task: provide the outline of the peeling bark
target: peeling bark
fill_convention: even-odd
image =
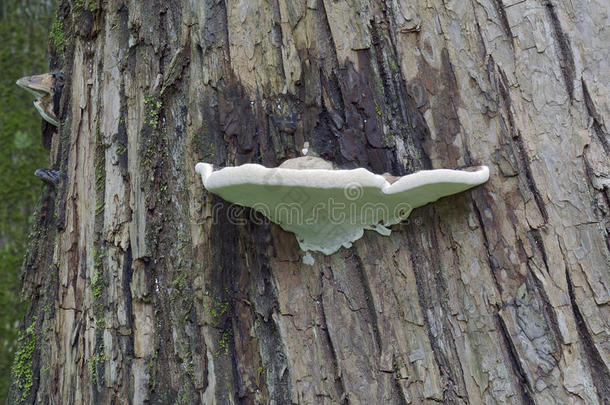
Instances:
[[[610,257],[608,133],[609,93],[605,55],[610,38],[604,17],[610,11],[606,2],[532,1],[329,1],[139,1],[64,2],[57,13],[68,39],[64,53],[56,53],[52,68],[62,68],[66,81],[59,107],[60,127],[52,142],[51,158],[63,175],[60,187],[44,196],[45,205],[36,220],[24,266],[24,296],[32,302],[23,326],[37,325],[32,367],[35,385],[25,394],[14,383],[10,401],[49,403],[607,403],[610,380]],[[329,256],[315,254],[315,266],[304,266],[294,236],[204,191],[193,167],[199,160],[226,167],[254,161],[271,167],[297,155],[307,140],[312,151],[344,168],[364,167],[374,172],[400,175],[426,168],[489,165],[492,174],[488,184],[417,210],[388,237],[367,232],[353,247]]]

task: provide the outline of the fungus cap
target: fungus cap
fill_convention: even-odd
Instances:
[[[318,251],[328,255],[337,251],[341,246],[348,247],[363,235],[365,229],[374,230],[383,235],[389,235],[391,231],[387,227],[405,220],[413,209],[435,201],[442,197],[461,192],[488,181],[489,171],[485,165],[462,170],[437,169],[421,171],[398,178],[391,183],[382,176],[374,174],[363,168],[348,170],[335,170],[323,168],[319,158],[302,157],[276,168],[266,168],[257,164],[246,164],[235,167],[226,167],[216,171],[209,163],[198,163],[194,169],[201,175],[203,186],[209,191],[232,203],[252,208],[279,225],[285,230],[294,233],[302,251]]]

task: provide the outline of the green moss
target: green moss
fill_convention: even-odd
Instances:
[[[382,136],[383,140],[387,145],[391,145],[394,141],[394,136],[390,130],[386,131],[388,132],[382,132]]]
[[[94,167],[95,171],[95,180],[96,190],[98,195],[103,198],[103,193],[104,191],[106,174],[105,169],[105,147],[102,143],[102,139],[98,126],[96,129],[96,150]]]
[[[88,368],[93,380],[98,380],[98,366],[104,364],[108,358],[104,352],[104,347],[103,345],[98,348],[93,356],[88,359]]]
[[[102,297],[103,287],[103,258],[106,256],[101,250],[95,249],[93,250],[94,262],[94,267],[91,278],[91,286],[93,295],[96,300]],[[100,314],[103,316],[103,313]]]
[[[205,307],[215,320],[216,320],[222,316],[227,313],[228,307],[228,302],[216,299],[208,293],[210,292],[206,290],[205,295],[210,297],[209,305],[205,305]]]
[[[26,330],[24,334],[19,334],[18,343],[19,341],[19,347],[15,355],[12,368],[12,375],[17,387],[21,393],[20,402],[24,402],[27,398],[33,385],[32,357],[36,347],[36,340],[35,327],[36,319]]]
[[[179,290],[183,290],[185,288],[185,284],[187,277],[186,273],[182,273],[174,280],[173,280],[172,284]]]
[[[105,318],[101,317],[101,318],[96,319],[95,326],[96,331],[101,332],[103,332],[106,327]]]
[[[92,13],[99,9],[99,2],[96,0],[74,0],[72,7],[72,17],[76,19],[80,17],[81,13],[86,10],[90,11]]]
[[[150,127],[154,130],[156,130],[158,125],[159,118],[159,114],[162,107],[162,102],[156,97],[152,95],[145,95],[144,101],[146,112],[146,121]]]
[[[103,290],[103,286],[101,282],[98,282],[92,285],[92,292],[95,299],[99,299],[101,297]]]
[[[266,377],[268,368],[268,365],[266,364],[261,363],[258,367],[257,371],[260,376]]]
[[[103,275],[104,267],[103,259],[107,256],[102,249],[94,247],[92,252],[94,263],[94,267],[91,273],[91,286],[93,298],[92,308],[95,318],[95,337],[96,343],[95,354],[88,360],[89,364],[89,368],[93,381],[97,381],[98,387],[102,381],[101,377],[98,373],[99,365],[104,363],[107,358],[104,353],[103,334],[106,327],[103,295],[104,289]]]
[[[376,99],[374,99],[374,102],[377,115],[380,117],[382,116],[382,111]]]
[[[100,215],[104,213],[104,210],[105,206],[103,201],[96,206],[95,216],[96,216]]]
[[[96,206],[95,216],[97,216],[103,213],[104,211],[104,202],[100,203]]]
[[[124,155],[127,151],[127,147],[125,144],[118,142],[117,143],[117,147],[116,151],[117,155]]]
[[[220,353],[217,354],[227,354],[229,353],[230,343],[232,339],[232,330],[228,329],[226,329],[222,334],[220,338],[219,343]]]
[[[52,41],[58,55],[63,58],[65,52],[66,42],[66,36],[64,28],[63,21],[58,18],[53,22],[49,35]]]

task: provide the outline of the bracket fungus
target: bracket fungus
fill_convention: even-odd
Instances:
[[[40,113],[44,120],[55,126],[59,125],[56,117],[55,104],[59,102],[59,98],[64,84],[64,78],[62,74],[57,72],[22,77],[16,81],[16,84],[36,97],[34,105],[38,112]]]
[[[485,182],[489,179],[489,170],[485,165],[463,170],[438,169],[421,171],[401,177],[374,174],[363,168],[348,170],[335,170],[331,163],[319,158],[306,156],[288,160],[276,168],[269,168],[256,164],[246,164],[235,167],[228,167],[215,171],[212,165],[207,163],[198,163],[194,169],[201,175],[203,186],[209,191],[232,203],[252,208],[279,225],[285,230],[294,233],[301,249],[306,252],[317,251],[329,255],[344,247],[349,248],[353,242],[361,238],[365,229],[376,231],[383,235],[389,235],[391,231],[387,227],[405,220],[413,209],[435,201],[442,197],[461,192]]]

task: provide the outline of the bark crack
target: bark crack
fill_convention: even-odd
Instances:
[[[593,129],[603,147],[606,154],[610,154],[610,146],[608,140],[608,133],[604,131],[601,122],[601,118],[597,112],[593,101],[588,90],[585,80],[581,78],[584,99],[586,108],[589,115],[593,121]]]
[[[522,388],[519,392],[521,395],[522,402],[529,405],[533,405],[535,404],[532,386],[525,370],[519,359],[519,355],[514,343],[511,338],[506,323],[500,314],[496,312],[496,320],[500,333],[505,345],[508,349],[507,353],[513,370]]]
[[[498,13],[499,18],[502,26],[504,30],[510,41],[511,46],[514,50],[514,36],[509,22],[507,16],[504,5],[502,0],[494,0],[494,4]]]
[[[540,192],[532,174],[530,158],[526,151],[523,139],[519,130],[516,128],[511,105],[510,95],[508,91],[508,81],[504,72],[500,67],[496,65],[500,76],[498,83],[498,87],[503,106],[508,120],[508,124],[510,135],[509,141],[512,145],[513,149],[517,154],[520,170],[524,172],[526,182],[531,192],[545,224],[548,223],[548,213]]]
[[[488,264],[490,268],[492,277],[497,288],[501,296],[503,291],[502,286],[497,277],[496,272],[499,268],[497,263],[491,250],[490,242],[487,233],[478,204],[476,199],[473,199],[473,205],[474,211],[482,233],[483,238],[483,242],[487,252],[487,256]]]
[[[325,312],[325,308],[322,302],[322,297],[321,295],[315,300],[319,309],[321,317],[321,328],[331,354],[333,365],[335,369],[336,378],[333,382],[336,390],[340,396],[340,403],[347,403],[347,392],[343,378],[342,378],[335,346],[328,330],[328,326]],[[319,279],[320,277],[320,284],[323,285],[323,272],[320,272]]]
[[[583,316],[577,303],[574,291],[574,287],[568,270],[566,267],[566,276],[569,296],[576,323],[576,327],[581,341],[583,350],[590,367],[593,383],[595,385],[599,402],[605,404],[610,404],[610,371],[603,361],[601,355],[598,350],[588,329]]]
[[[574,96],[574,88],[575,66],[569,38],[567,34],[563,30],[554,6],[551,1],[545,0],[544,2],[545,8],[553,30],[553,35],[555,39],[557,55],[559,60],[561,71],[570,100],[573,100]]]
[[[444,378],[443,400],[447,403],[461,403],[465,402],[459,391],[464,391],[465,383],[463,379],[464,374],[460,361],[453,361],[445,351],[449,350],[455,359],[459,359],[455,345],[455,340],[451,336],[441,344],[438,340],[442,340],[445,334],[445,330],[450,330],[450,328],[445,328],[446,317],[439,316],[439,321],[440,327],[433,326],[431,320],[433,308],[426,294],[431,288],[427,284],[425,277],[418,269],[422,266],[417,261],[417,256],[413,251],[410,255],[418,293],[418,298],[420,306],[422,310],[424,323],[433,354],[441,376]],[[446,286],[441,286],[441,277],[437,271],[434,277],[436,284],[437,292],[443,296],[447,290]],[[411,246],[417,246],[417,242],[412,234],[408,234],[408,238]],[[439,270],[441,267],[438,258],[435,254],[432,259],[435,263],[434,268]],[[457,375],[452,365],[459,366],[461,373]],[[438,246],[438,242],[434,241],[431,245]],[[433,328],[438,330],[434,334]],[[441,300],[439,298],[438,303],[440,304]]]
[[[362,260],[358,255],[354,255],[357,270],[364,293],[366,301],[368,312],[371,318],[371,326],[373,330],[374,334],[375,342],[376,346],[381,354],[382,348],[382,343],[381,334],[379,328],[378,320],[375,308],[373,294],[363,265]]]
[[[270,4],[272,11],[273,16],[272,27],[272,35],[276,37],[274,39],[278,45],[277,44],[277,49],[278,67],[280,71],[280,75],[286,87],[286,76],[282,53],[283,43],[283,32],[281,24],[281,16],[279,4],[279,0],[273,0]],[[284,86],[284,91],[286,88]]]

